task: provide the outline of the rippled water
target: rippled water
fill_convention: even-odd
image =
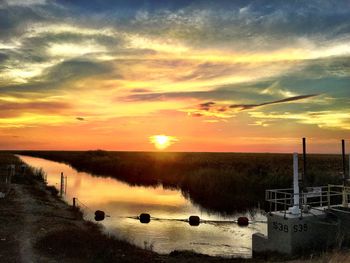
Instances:
[[[163,188],[161,185],[156,187],[131,186],[114,178],[99,177],[83,172],[79,172],[65,164],[27,156],[18,156],[26,163],[34,167],[41,167],[47,174],[48,184],[59,188],[61,171],[68,177],[66,200],[70,204],[74,196],[89,208],[83,206],[87,219],[93,220],[93,211],[98,209],[106,212],[109,216],[102,223],[108,232],[113,234],[141,247],[151,249],[159,253],[169,253],[174,250],[192,250],[199,253],[229,257],[235,256],[244,257],[251,257],[251,238],[253,233],[257,232],[266,233],[265,217],[259,213],[254,213],[254,219],[251,214],[239,214],[228,217],[223,215],[210,213],[203,208],[197,206],[183,196],[180,190]],[[243,215],[249,217],[254,221],[247,227],[240,227],[232,222],[212,222],[216,221],[232,221]],[[180,220],[187,219],[191,215],[198,215],[201,219],[210,221],[195,227],[191,226],[186,222]],[[144,212],[149,213],[158,220],[152,219],[149,224],[141,224],[135,217]]]

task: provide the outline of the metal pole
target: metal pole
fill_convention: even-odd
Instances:
[[[306,180],[307,163],[306,156],[306,138],[303,138],[303,172],[301,180],[302,184],[303,186],[303,184]]]
[[[61,178],[60,191],[60,195],[62,198],[63,195],[63,191],[64,187],[63,183],[64,185],[64,179],[63,172],[61,172]]]
[[[329,184],[328,186],[327,197],[328,209],[330,209],[330,189],[331,191],[330,187],[331,188]]]
[[[67,194],[67,181],[68,179],[66,175],[65,178],[65,192],[64,190],[65,194]]]
[[[347,193],[345,188],[347,179],[346,172],[346,165],[345,148],[345,141],[343,138],[342,143],[342,157],[343,175],[343,198],[342,203],[343,207],[348,207]]]
[[[342,143],[342,157],[343,173],[343,185],[345,185],[346,181],[346,167],[345,152],[345,141],[343,138]]]
[[[287,196],[285,192],[284,197],[284,218],[286,218],[286,214],[287,208],[286,202]]]
[[[73,206],[75,209],[76,205],[76,199],[77,198],[73,197]]]

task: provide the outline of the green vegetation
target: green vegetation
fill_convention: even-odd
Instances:
[[[181,189],[184,195],[203,207],[214,212],[229,213],[253,207],[259,203],[264,204],[264,193],[266,189],[275,188],[289,188],[292,183],[292,154],[261,154],[239,153],[161,153],[139,152],[110,152],[98,150],[96,151],[77,152],[57,151],[23,151],[17,153],[44,158],[55,161],[64,162],[81,171],[91,172],[96,175],[113,177],[124,181],[132,185],[145,185],[149,186],[161,184],[166,187]],[[333,183],[340,183],[341,155],[308,155],[307,186]],[[300,158],[300,167],[303,164]]]

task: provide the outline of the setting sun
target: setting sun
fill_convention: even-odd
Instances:
[[[163,150],[167,148],[178,140],[177,138],[173,136],[159,135],[154,135],[149,137],[151,143],[159,150]]]

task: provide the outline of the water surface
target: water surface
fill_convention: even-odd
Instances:
[[[106,212],[109,216],[102,223],[107,231],[140,247],[151,249],[161,254],[169,253],[174,250],[192,250],[196,252],[210,255],[230,257],[234,256],[245,257],[251,257],[251,237],[253,233],[258,232],[266,233],[265,217],[259,213],[249,214],[242,213],[232,216],[227,216],[216,213],[211,213],[194,204],[183,196],[179,189],[165,189],[160,185],[156,187],[131,186],[114,178],[93,176],[92,174],[77,171],[68,165],[43,159],[21,155],[20,158],[27,164],[37,168],[41,167],[47,174],[48,185],[54,185],[59,188],[61,171],[68,177],[67,192],[65,198],[67,202],[71,203],[73,197],[77,197],[88,219],[93,220],[93,212],[98,209]],[[247,227],[240,227],[236,224],[231,222],[212,222],[216,221],[232,221],[243,215],[255,221]],[[180,219],[187,219],[191,215],[198,215],[201,219],[210,221],[193,227]],[[158,220],[153,220],[148,224],[141,224],[135,217],[144,212],[149,213]]]

